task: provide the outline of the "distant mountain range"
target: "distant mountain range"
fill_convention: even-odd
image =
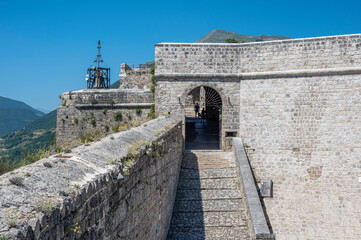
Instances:
[[[44,113],[31,107],[23,102],[3,97],[0,96],[0,136],[14,131],[22,128],[28,124],[32,122],[38,118],[44,115]]]
[[[261,35],[257,36],[245,35],[243,35],[229,31],[222,30],[218,29],[214,29],[196,42],[199,43],[225,43],[227,39],[232,38],[237,40],[241,42],[243,41],[248,42],[254,42],[261,41]],[[288,39],[292,39],[289,37],[282,36],[276,35],[263,35],[262,40],[263,41],[281,40]]]
[[[57,114],[56,110],[55,110],[37,119],[24,127],[23,129],[15,131],[0,137],[0,162],[1,160],[5,161],[10,159],[13,162],[19,162],[23,159],[26,154],[32,153],[37,151],[40,149],[45,149],[51,144],[51,140],[55,138],[56,124],[56,118]]]

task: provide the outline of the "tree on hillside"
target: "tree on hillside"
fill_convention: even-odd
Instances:
[[[228,40],[227,38],[225,42],[228,43],[241,43],[239,41],[233,38],[228,38]]]

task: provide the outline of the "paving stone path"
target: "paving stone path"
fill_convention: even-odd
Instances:
[[[242,199],[239,186],[239,181],[237,178],[233,153],[220,151],[201,151],[189,150],[184,153],[174,208],[170,227],[167,239],[249,239],[249,232]]]

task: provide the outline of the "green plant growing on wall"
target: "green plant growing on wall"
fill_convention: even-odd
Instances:
[[[10,183],[11,183],[17,186],[23,186],[23,183],[24,179],[20,176],[16,176],[12,177],[9,179]]]
[[[141,141],[134,141],[129,145],[127,147],[127,155],[125,159],[123,164],[124,168],[123,167],[123,172],[127,175],[129,174],[129,170],[135,163],[138,155],[143,148],[147,145],[147,141],[143,140],[139,140]]]
[[[102,112],[105,116],[107,112],[107,108],[103,108]]]
[[[43,164],[44,167],[48,168],[52,168],[53,165],[49,162],[48,161],[44,161]]]
[[[67,99],[64,99],[62,105],[63,106],[67,106]]]
[[[96,127],[96,121],[97,120],[93,119],[92,118],[91,123],[93,126],[94,127]]]
[[[92,105],[98,104],[98,101],[95,99],[94,98],[91,102]]]
[[[117,122],[113,124],[115,125],[112,126],[112,131],[116,133],[116,132],[120,132],[119,131],[120,124]]]
[[[155,85],[153,83],[151,87],[151,92],[152,92],[154,96],[155,93]],[[153,77],[152,76],[152,78],[153,78]],[[154,99],[153,100],[154,102]]]
[[[151,88],[153,103],[155,99],[155,88],[156,84],[155,71],[155,66],[153,65],[152,67],[151,65],[150,72],[152,74],[151,81],[152,83]]]
[[[150,108],[150,112],[149,112],[148,116],[150,119],[154,119],[156,117],[155,114],[155,104],[152,104]]]
[[[5,174],[3,173],[9,172],[15,169],[16,167],[16,166],[13,161],[9,160],[3,160],[5,161],[0,161],[0,175]]]
[[[116,112],[114,116],[115,121],[122,121],[123,117],[121,112]]]
[[[87,144],[95,140],[95,138],[97,134],[91,131],[83,131],[79,133],[79,140],[82,144],[83,143]]]
[[[128,120],[132,120],[132,116],[129,114],[127,115],[128,119]]]
[[[136,113],[139,117],[140,116],[142,112],[143,111],[139,108],[136,109]]]
[[[22,214],[20,210],[9,208],[9,210],[5,212],[7,217],[8,224],[10,228],[16,228],[18,224],[18,219]]]
[[[228,40],[227,38],[225,42],[228,43],[239,43],[239,41],[233,38],[228,38]]]
[[[69,223],[64,225],[64,231],[66,237],[67,235],[67,237],[71,235],[72,231],[72,225]]]
[[[35,207],[36,211],[41,212],[45,214],[49,215],[55,211],[57,203],[55,199],[45,196],[41,198],[35,203]]]
[[[107,103],[113,106],[115,103],[115,101],[113,100],[111,100]]]
[[[109,132],[109,126],[107,124],[105,127],[105,131],[108,132]]]

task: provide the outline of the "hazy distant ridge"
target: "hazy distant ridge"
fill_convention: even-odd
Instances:
[[[3,97],[0,96],[0,135],[6,134],[16,130],[20,129],[29,124],[38,118],[44,115],[44,113],[31,107],[23,102]]]
[[[226,39],[231,38],[233,38],[241,42],[243,41],[248,42],[253,42],[260,41],[261,39],[261,35],[258,36],[244,35],[228,31],[218,29],[214,29],[216,30],[213,30],[196,42],[199,43],[225,43]],[[289,37],[282,36],[276,35],[263,35],[262,41],[270,41],[275,40],[292,39]]]

